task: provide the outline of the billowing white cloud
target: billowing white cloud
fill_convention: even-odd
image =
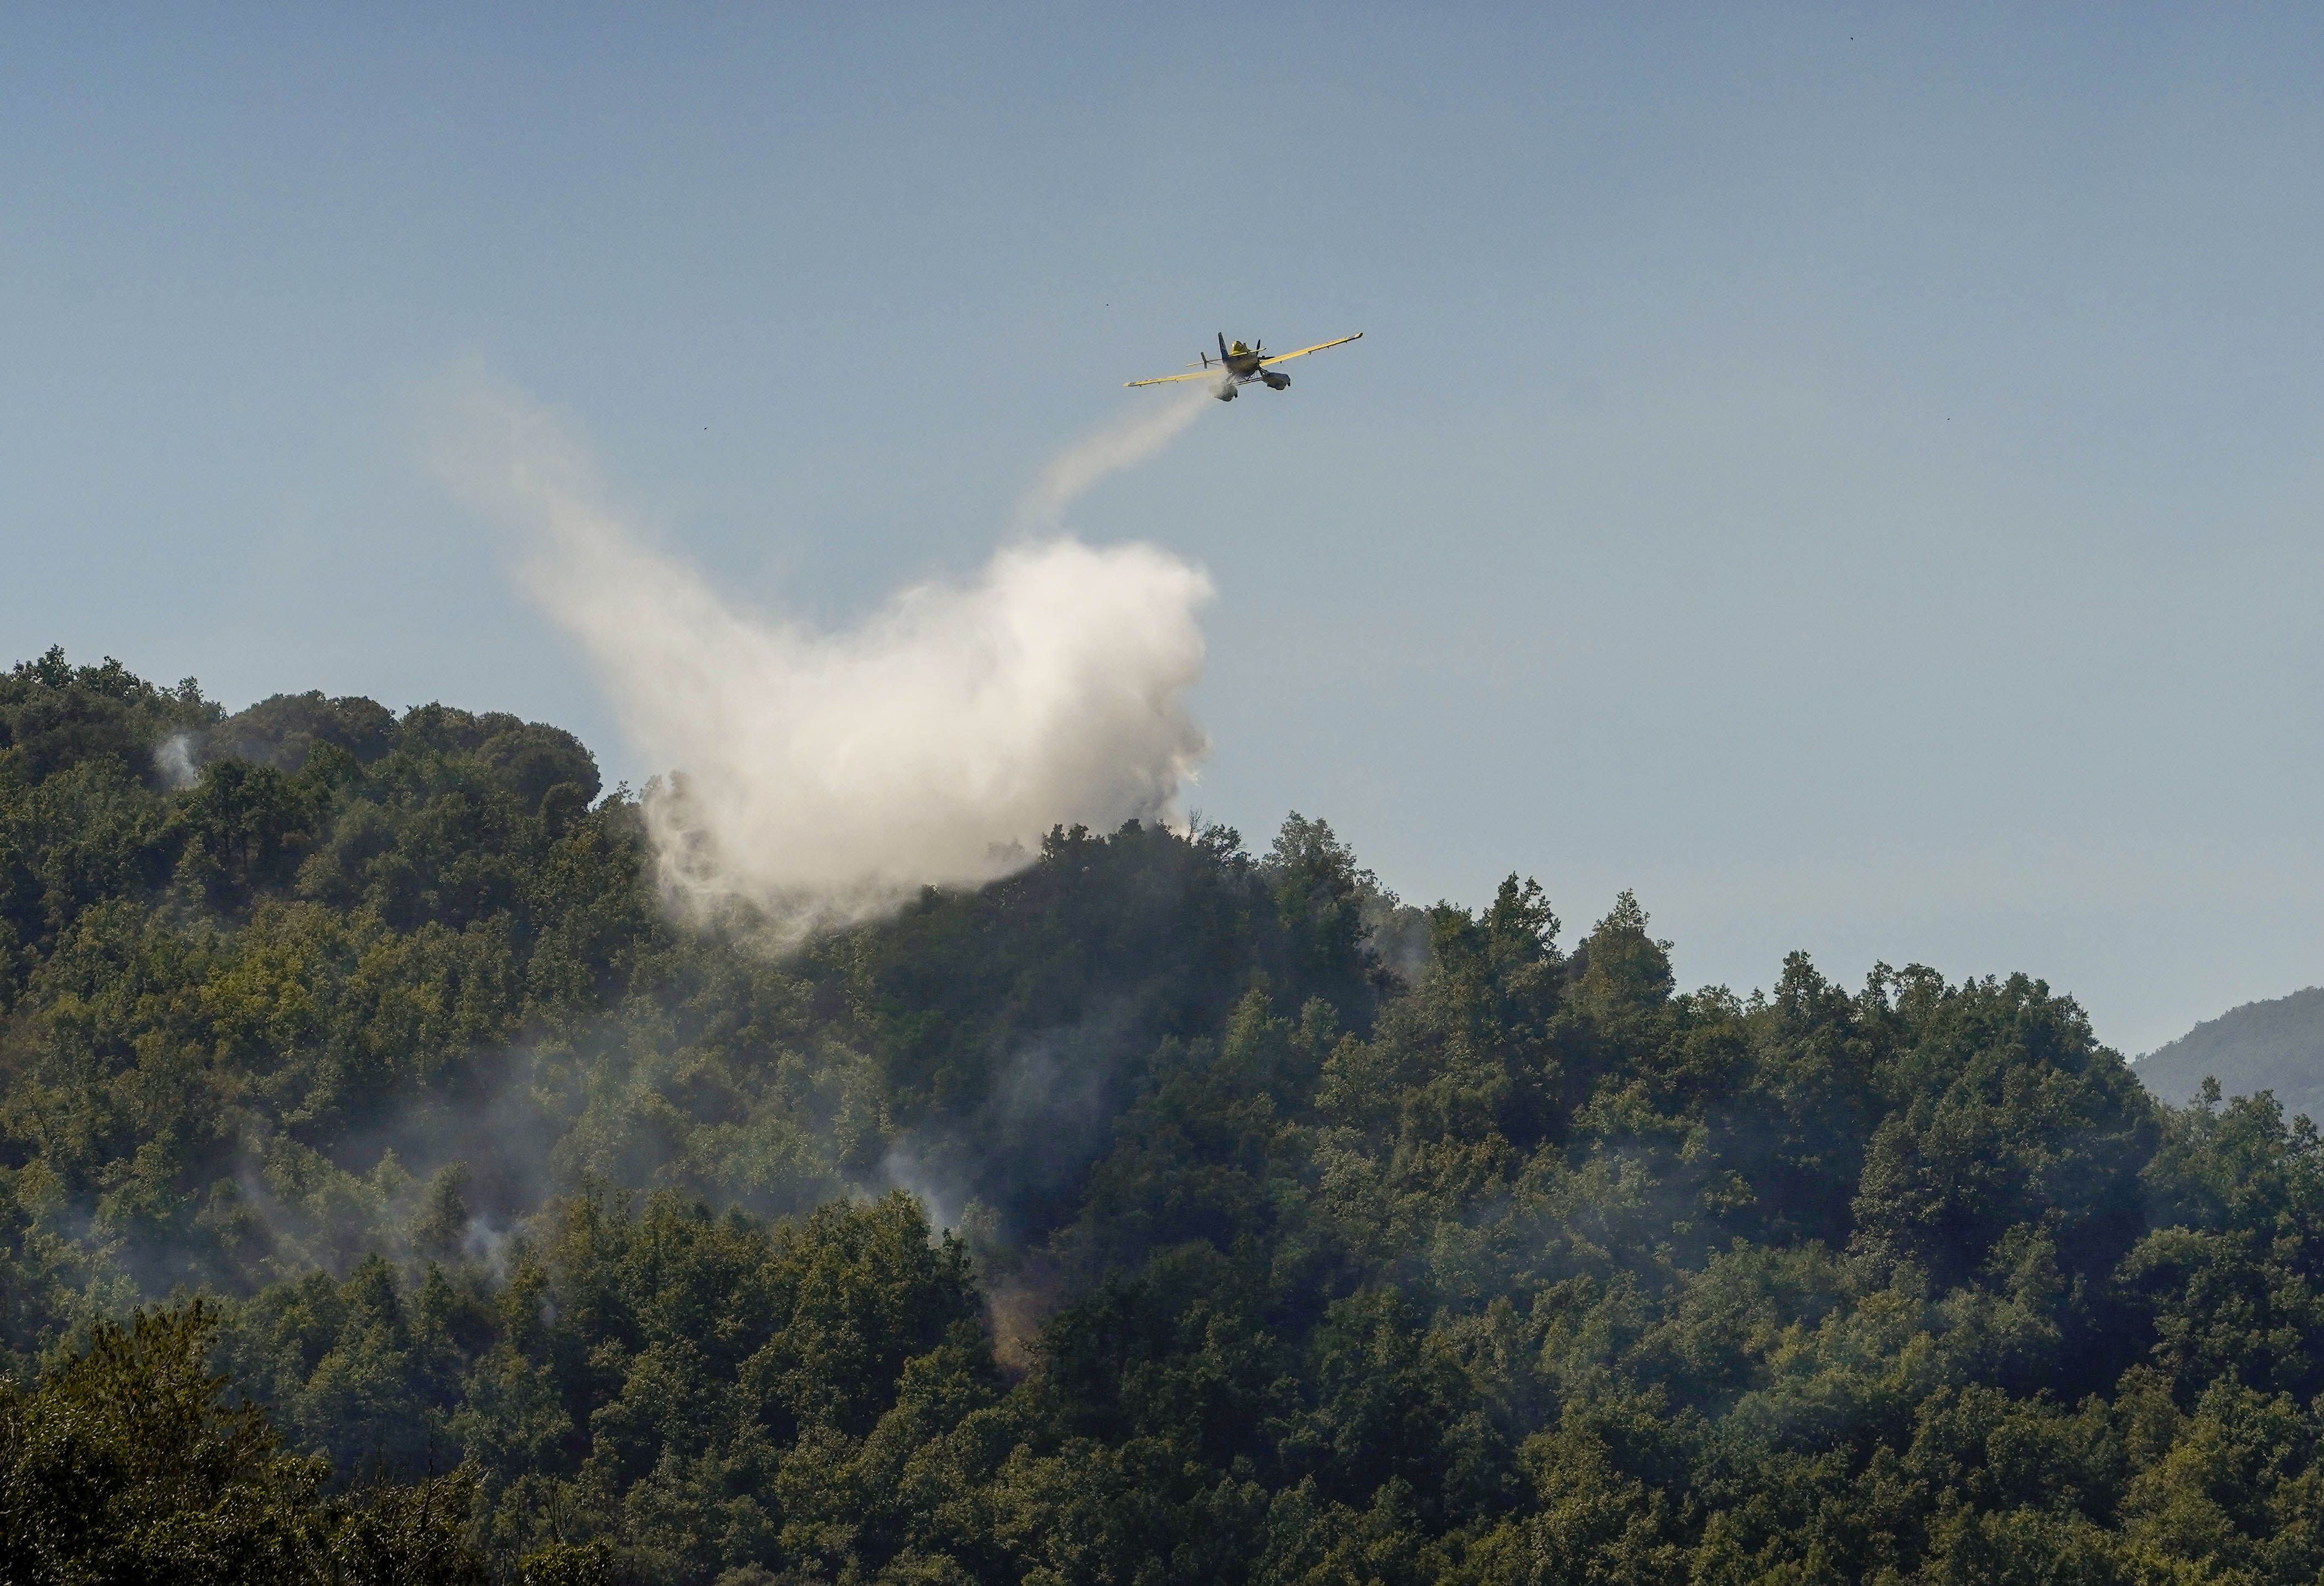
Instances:
[[[927,884],[975,884],[1019,865],[1043,832],[1061,821],[1107,829],[1127,819],[1167,817],[1206,745],[1185,703],[1204,660],[1197,613],[1212,591],[1203,571],[1151,545],[1092,546],[1055,534],[1004,547],[969,581],[910,586],[854,631],[825,632],[739,608],[681,560],[650,547],[610,503],[587,457],[539,410],[506,395],[466,398],[446,471],[465,494],[530,534],[523,571],[530,589],[588,651],[627,733],[652,761],[673,769],[646,801],[665,882],[675,898],[699,908],[737,899],[760,907],[785,936],[872,916]],[[1149,456],[1185,429],[1204,399],[1199,393],[1089,438],[1050,466],[1021,513],[1028,526],[1054,531],[1070,501],[1113,469]]]

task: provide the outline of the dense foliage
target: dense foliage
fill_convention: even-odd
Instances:
[[[486,1561],[466,1536],[474,1475],[426,1473],[413,1482],[376,1481],[326,1498],[327,1459],[285,1453],[263,1415],[247,1402],[229,1406],[205,1360],[216,1318],[199,1301],[174,1312],[137,1315],[127,1328],[97,1318],[88,1350],[60,1361],[34,1393],[0,1382],[0,1578],[10,1581],[336,1582],[456,1583],[483,1581]]]
[[[2043,983],[1882,969],[1851,994],[1794,956],[1769,995],[1685,991],[1631,899],[1569,945],[1538,888],[1511,880],[1485,910],[1400,908],[1320,823],[1293,817],[1264,856],[1225,830],[1057,831],[1019,875],[773,958],[749,932],[682,929],[657,907],[639,809],[566,733],[503,716],[284,696],[228,718],[199,697],[50,655],[0,680],[0,1321],[17,1379],[0,1426],[10,1555],[24,1579],[133,1578],[88,1550],[149,1546],[121,1515],[164,1513],[360,1579],[489,1568],[541,1581],[2315,1581],[2324,1554],[2324,1148],[2265,1098],[2163,1109]],[[139,1369],[168,1379],[180,1452],[130,1462]],[[174,1289],[217,1296],[116,1330],[103,1321]],[[83,1491],[78,1531],[36,1518]],[[231,1410],[212,1370],[264,1411]]]

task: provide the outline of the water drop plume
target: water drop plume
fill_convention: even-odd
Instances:
[[[1055,533],[1062,528],[1065,511],[1109,475],[1151,459],[1181,437],[1215,401],[1208,383],[1194,384],[1141,402],[1113,422],[1066,447],[1047,464],[1018,504],[1017,523],[1021,531],[1031,534]]]
[[[1212,592],[1202,570],[1149,544],[1094,547],[1053,532],[1004,545],[973,578],[908,586],[857,628],[835,632],[746,609],[711,586],[691,565],[652,544],[613,503],[588,456],[539,407],[509,393],[468,390],[439,456],[447,477],[471,502],[526,532],[525,586],[589,655],[626,733],[651,761],[673,770],[648,793],[645,810],[668,894],[696,912],[747,902],[786,940],[880,914],[927,885],[977,884],[1023,863],[1052,825],[1169,818],[1206,745],[1185,702],[1204,659],[1197,613]],[[1067,451],[1042,477],[1021,524],[1055,530],[1069,503],[1112,470],[1152,455],[1192,419],[1167,429],[1139,414],[1134,433],[1103,431]]]

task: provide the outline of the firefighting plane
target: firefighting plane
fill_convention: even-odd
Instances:
[[[1223,402],[1235,400],[1240,387],[1255,380],[1279,392],[1290,384],[1290,375],[1275,371],[1273,365],[1360,338],[1362,332],[1283,354],[1267,355],[1257,339],[1247,346],[1239,340],[1230,345],[1221,332],[1218,338],[1219,355],[1215,361],[1205,352],[1199,365],[1189,365],[1186,373],[1126,383],[1129,389],[1178,382],[1216,378],[1212,394]]]

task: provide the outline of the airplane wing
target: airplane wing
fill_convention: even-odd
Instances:
[[[1125,389],[1198,379],[1215,378],[1226,372],[1213,365],[1213,369],[1140,380],[1126,383]]]
[[[1271,365],[1327,348],[1342,345],[1360,338],[1363,333],[1358,332],[1351,336],[1303,348],[1293,352],[1267,356],[1259,360],[1261,365]]]

